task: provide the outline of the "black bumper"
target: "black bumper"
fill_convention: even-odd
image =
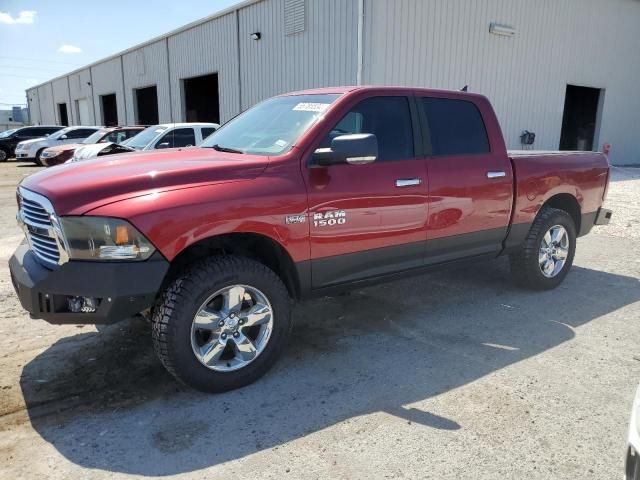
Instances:
[[[92,262],[70,261],[52,270],[43,267],[29,249],[27,244],[22,243],[9,261],[11,278],[22,307],[28,311],[32,318],[38,318],[54,324],[92,324],[111,323],[128,318],[152,306],[157,293],[169,268],[169,263],[157,252],[146,262]],[[74,313],[69,310],[67,298],[76,296],[98,298],[98,307],[94,313]]]

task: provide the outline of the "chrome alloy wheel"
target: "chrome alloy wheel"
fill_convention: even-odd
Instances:
[[[233,285],[217,291],[202,304],[193,320],[191,330],[191,343],[194,354],[203,365],[214,371],[226,372],[241,369],[253,361],[263,352],[269,341],[273,328],[273,310],[267,298],[259,289],[244,285]]]
[[[546,232],[542,240],[539,251],[539,263],[540,269],[543,275],[548,278],[552,278],[558,275],[563,269],[569,254],[569,236],[565,228],[560,225],[555,225]]]

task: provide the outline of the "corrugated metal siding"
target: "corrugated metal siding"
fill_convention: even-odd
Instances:
[[[239,33],[241,60],[242,110],[261,100],[274,95],[293,90],[324,86],[356,84],[357,56],[357,0],[308,0],[305,8],[306,26],[304,32],[287,36],[285,28],[285,0],[266,0],[239,10]],[[252,32],[261,32],[262,39],[256,42],[250,38]]]
[[[101,114],[100,95],[116,93],[118,124],[125,124],[126,120],[125,103],[123,87],[121,59],[119,56],[106,62],[91,67],[91,72],[93,92],[93,101],[95,114],[95,122],[100,125],[104,123]]]
[[[56,124],[56,119],[53,101],[52,83],[48,83],[38,87],[37,90],[41,120],[41,124]]]
[[[483,93],[490,98],[501,122],[509,148],[520,148],[519,136],[523,128],[537,133],[536,148],[557,149],[559,145],[566,85],[572,84],[606,89],[599,146],[607,142],[613,145],[611,161],[621,163],[640,163],[640,148],[636,140],[640,123],[640,96],[635,93],[640,72],[640,2],[628,0],[564,0],[541,0],[534,2],[526,0],[459,0],[455,1],[431,0],[365,0],[364,57],[363,83],[393,84],[456,89],[468,84],[470,91]],[[489,25],[493,20],[516,28],[516,37],[508,38],[489,34]]]
[[[236,13],[232,13],[197,26],[168,38],[170,71],[171,79],[171,97],[174,121],[184,121],[185,115],[182,100],[181,79],[213,73],[218,73],[220,108],[221,121],[225,121],[238,113],[239,101],[237,39],[237,32]]]
[[[167,47],[166,40],[160,41],[146,46],[136,51],[128,53],[123,56],[123,61],[125,84],[125,99],[127,107],[127,124],[136,124],[134,89],[156,85],[157,89],[159,122],[164,123],[171,122],[171,104],[168,73]]]
[[[36,88],[25,91],[26,93],[31,123],[35,125],[41,124],[40,112],[37,93],[37,89]]]
[[[59,79],[52,82],[53,93],[54,111],[57,124],[62,124],[59,114],[58,104],[63,103],[67,104],[67,110],[68,116],[71,109],[71,104],[69,96],[68,79],[67,77]]]
[[[71,98],[70,121],[73,125],[79,125],[79,119],[75,100],[86,98],[88,101],[89,113],[91,121],[88,123],[96,124],[100,122],[96,120],[94,109],[93,92],[91,81],[91,74],[89,69],[86,69],[68,76],[69,86]]]

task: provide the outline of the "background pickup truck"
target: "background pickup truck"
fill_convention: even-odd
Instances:
[[[421,272],[434,265],[481,256],[509,255],[514,279],[533,289],[553,289],[563,280],[572,265],[577,237],[610,220],[611,212],[602,208],[609,179],[608,160],[600,153],[525,152],[508,154],[496,117],[486,97],[469,93],[416,89],[356,87],[305,91],[276,97],[258,104],[219,129],[198,148],[120,155],[114,160],[91,160],[40,172],[26,178],[18,188],[19,219],[27,238],[10,260],[11,277],[23,307],[33,316],[54,323],[110,323],[141,313],[151,318],[154,346],[165,367],[181,381],[204,391],[222,391],[249,384],[268,370],[284,347],[291,328],[290,301]]]

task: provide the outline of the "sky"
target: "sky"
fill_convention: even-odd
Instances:
[[[156,0],[152,2],[132,0],[111,0],[107,2],[98,2],[82,0],[0,0],[0,109],[6,109],[14,105],[26,103],[25,89],[155,37],[238,3],[241,0]]]

